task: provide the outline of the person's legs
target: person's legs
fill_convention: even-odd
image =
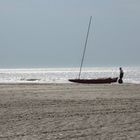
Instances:
[[[119,84],[122,84],[123,82],[124,81],[120,78],[118,81]]]

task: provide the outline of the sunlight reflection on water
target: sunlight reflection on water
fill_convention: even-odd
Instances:
[[[68,79],[73,78],[78,78],[79,70],[79,68],[40,68],[38,69],[0,69],[0,83],[68,83]],[[111,77],[118,77],[119,75],[119,69],[116,67],[96,67],[94,68],[86,68],[82,69],[81,79],[82,78],[94,78]],[[140,67],[124,67],[123,69],[125,74],[124,77],[124,82],[129,83],[140,83]]]

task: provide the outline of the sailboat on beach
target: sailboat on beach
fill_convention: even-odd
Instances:
[[[69,79],[70,82],[73,82],[87,84],[104,84],[109,83],[107,84],[117,82],[118,78],[118,77],[111,78],[111,77],[104,78],[92,79],[81,79],[80,76],[81,78],[81,73],[84,60],[85,54],[86,51],[88,38],[91,24],[92,18],[92,17],[91,15],[89,22],[87,34],[85,44],[82,58],[80,68],[79,75],[77,79]]]

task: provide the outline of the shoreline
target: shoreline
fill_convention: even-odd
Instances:
[[[54,83],[48,82],[49,83],[45,82],[44,83],[42,82],[43,83],[39,82],[38,83],[36,82],[1,82],[0,85],[17,85],[21,84],[25,85],[23,84],[28,85],[28,84],[31,85],[33,84],[38,85],[49,85],[47,84],[52,85],[63,85],[67,84],[72,85],[121,85],[119,86],[124,85],[140,85],[140,83],[125,83],[119,84],[118,82],[109,84],[108,83],[106,84],[84,84],[80,83],[68,82],[64,83],[58,82]]]

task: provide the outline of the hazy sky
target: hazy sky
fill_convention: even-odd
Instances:
[[[77,67],[80,65],[81,57],[85,40],[89,18],[92,14],[93,17],[84,64],[86,66],[121,66],[140,65],[140,0],[0,0],[0,68],[8,68],[39,67]]]

